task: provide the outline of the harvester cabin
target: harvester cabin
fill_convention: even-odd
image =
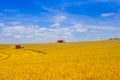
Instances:
[[[57,40],[58,43],[64,43],[64,40]]]
[[[22,46],[18,44],[16,45],[15,46],[16,49],[20,49],[21,47]]]

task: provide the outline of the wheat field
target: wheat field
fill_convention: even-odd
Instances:
[[[13,44],[7,44],[5,45],[1,44],[0,47],[0,80],[120,80],[120,40],[107,40],[105,41],[99,41],[81,42],[77,42],[59,43],[55,43],[35,44],[23,44],[24,48],[20,49],[15,49]]]

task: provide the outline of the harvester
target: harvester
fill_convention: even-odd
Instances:
[[[25,48],[23,47],[22,46],[18,44],[15,46],[16,49]]]

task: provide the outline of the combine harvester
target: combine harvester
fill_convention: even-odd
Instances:
[[[64,43],[66,41],[62,40],[57,40],[58,43]]]
[[[21,46],[22,45],[17,44],[16,43],[15,48],[18,49],[25,48]]]

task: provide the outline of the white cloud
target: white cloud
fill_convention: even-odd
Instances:
[[[56,41],[58,39],[70,39],[72,37],[72,33],[71,29],[67,28],[52,28],[54,27],[48,28],[42,27],[34,25],[31,25],[27,26],[10,26],[4,27],[1,29],[2,31],[1,35],[5,37],[10,37],[9,41],[11,39],[17,40],[15,39],[20,39],[24,41],[25,42],[45,42]]]
[[[113,16],[116,14],[114,13],[105,13],[101,14],[102,17],[106,17]]]
[[[61,26],[60,23],[55,23],[50,26],[54,27],[60,27]]]
[[[67,18],[67,17],[63,15],[56,15],[58,16],[53,16],[52,19],[54,22],[62,22],[68,19]]]
[[[89,1],[96,2],[114,2],[119,3],[120,1],[118,0],[91,0]]]
[[[50,7],[42,6],[41,6],[41,8],[47,11],[51,12],[55,12],[56,13],[61,11],[58,10]]]
[[[100,30],[105,30],[116,31],[120,30],[120,28],[119,27],[109,26],[96,26],[92,25],[94,26],[90,25],[92,26],[89,25],[85,27],[89,29]]]
[[[15,25],[22,23],[18,21],[13,21],[15,22],[10,22],[10,24]]]
[[[0,34],[4,37],[9,38],[9,40],[13,41],[11,40],[15,40],[17,43],[17,41],[20,42],[21,42],[21,41],[26,43],[31,42],[49,42],[53,41],[52,42],[57,40],[58,39],[70,40],[74,40],[74,35],[75,37],[74,33],[77,33],[75,32],[79,33],[87,31],[86,27],[85,29],[81,24],[74,24],[68,27],[63,26],[61,27],[57,27],[60,26],[60,23],[56,23],[52,25],[56,27],[41,27],[37,25],[33,25],[21,26],[15,26],[17,25],[11,26],[5,26],[1,28],[1,32]],[[10,41],[5,41],[8,42]]]
[[[69,26],[60,25],[60,23],[56,23],[52,25],[54,26],[52,27],[42,27],[37,25],[33,25],[19,26],[15,25],[11,26],[5,26],[5,25],[2,27],[0,29],[1,32],[0,33],[1,36],[0,37],[1,38],[0,42],[3,42],[4,39],[4,42],[13,43],[17,42],[19,43],[23,42],[25,43],[29,43],[33,42],[33,43],[37,42],[35,43],[42,42],[54,42],[58,39],[63,39],[67,41],[71,41],[80,40],[76,37],[76,33],[81,35],[77,36],[81,39],[81,38],[84,34],[85,36],[90,35],[88,34],[95,35],[92,33],[98,34],[102,34],[98,32],[105,32],[105,34],[109,31],[110,32],[119,32],[120,30],[120,28],[119,27],[109,26],[99,26],[89,25],[85,25],[78,23],[73,23]],[[89,37],[92,39],[91,37],[93,36]],[[16,41],[14,42],[11,41]],[[104,36],[103,34],[102,36]],[[59,27],[60,26],[62,27]],[[107,32],[106,31],[107,29]]]
[[[0,23],[0,27],[4,26],[4,23]]]
[[[20,10],[16,9],[4,9],[5,12],[18,12]]]
[[[95,30],[90,30],[90,32],[94,33],[98,31]]]
[[[87,31],[87,28],[83,27],[83,25],[78,23],[79,24],[75,24],[73,25],[76,32],[83,32]]]

